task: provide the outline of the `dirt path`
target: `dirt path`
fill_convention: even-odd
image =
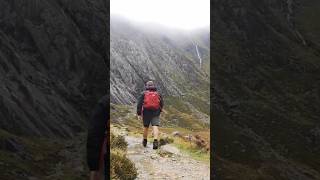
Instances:
[[[128,143],[128,153],[127,151],[128,158],[134,162],[136,167],[138,170],[138,180],[153,179],[176,179],[205,180],[210,179],[210,165],[202,162],[197,161],[186,155],[181,153],[177,148],[169,144],[163,146],[158,150],[152,150],[152,142],[148,142],[147,148],[142,147],[141,138],[138,138],[130,136],[125,136],[125,138]]]

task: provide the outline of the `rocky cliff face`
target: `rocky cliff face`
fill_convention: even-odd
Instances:
[[[208,99],[209,95],[209,30],[201,30],[187,34],[187,33],[176,30],[172,30],[161,27],[150,26],[133,23],[120,17],[115,16],[111,16],[110,41],[110,63],[111,67],[110,76],[111,103],[130,104],[135,102],[137,97],[142,91],[144,87],[144,83],[148,80],[154,80],[162,93],[166,96],[182,96],[192,92],[203,92]],[[203,60],[203,68],[200,68],[195,45],[197,45]],[[209,104],[209,99],[206,100]]]
[[[320,86],[320,69],[319,22],[316,17],[319,17],[319,1],[294,0],[230,1],[214,0],[212,8],[213,30],[211,36],[213,43],[212,49],[213,63],[212,76],[214,80],[213,92],[214,136],[216,147],[216,168],[218,176],[230,179],[320,179],[319,155],[318,151],[320,147],[319,124]]]
[[[16,0],[0,0],[0,6],[1,10],[0,15],[0,76],[1,80],[0,87],[0,128],[15,134],[35,136],[59,136],[70,137],[75,133],[85,129],[88,115],[94,104],[107,90],[107,71],[105,63],[107,57],[106,42],[107,22],[106,2],[102,0],[93,1],[85,0],[70,1],[62,0],[32,0],[28,1]]]

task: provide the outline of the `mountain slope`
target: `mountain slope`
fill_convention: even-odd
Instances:
[[[87,0],[73,1],[54,0],[42,1],[38,0],[20,1],[2,0],[0,4],[1,9],[0,16],[0,75],[1,79],[0,90],[0,128],[15,134],[33,136],[44,136],[48,137],[57,136],[70,137],[76,132],[85,130],[88,116],[96,100],[106,92],[106,52],[106,28],[105,23],[107,15],[105,1],[96,1],[92,2]]]
[[[102,0],[91,1],[87,0],[68,1],[62,0],[30,0],[26,1],[14,0],[0,0],[0,124],[0,179],[12,180],[17,179],[87,179],[88,170],[85,161],[85,151],[87,122],[91,111],[101,96],[107,93],[107,75],[109,71],[106,67],[107,49],[106,31],[107,13],[106,1]]]
[[[319,156],[319,122],[320,112],[317,108],[320,104],[319,94],[320,64],[318,22],[314,19],[319,16],[318,1],[289,1],[224,1],[214,0],[213,5],[213,31],[211,35],[213,40],[212,53],[214,67],[211,71],[214,82],[213,90],[214,136],[216,147],[216,157],[217,177],[227,176],[231,179],[248,179],[248,174],[252,174],[251,179],[319,179],[320,175]]]
[[[209,66],[209,44],[196,35],[181,34],[177,35],[180,32],[172,32],[167,29],[160,29],[155,30],[151,28],[140,25],[133,24],[127,20],[116,16],[111,18],[111,24],[110,33],[111,39],[110,43],[111,67],[110,83],[111,93],[111,102],[129,104],[134,103],[137,97],[143,89],[143,83],[150,79],[155,80],[163,94],[173,96],[180,96],[189,92],[191,88],[195,88],[194,91],[209,91],[209,73],[199,68],[199,61],[192,41],[198,41],[200,52],[207,66]],[[203,33],[208,36],[208,32]]]

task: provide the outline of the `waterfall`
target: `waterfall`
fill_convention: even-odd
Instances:
[[[200,54],[198,50],[198,48],[197,44],[195,44],[197,55],[199,59],[200,65],[200,69],[202,65],[202,60]]]

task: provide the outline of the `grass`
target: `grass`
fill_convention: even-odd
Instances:
[[[190,106],[187,106],[184,102],[184,97],[168,96],[166,97],[164,97],[164,101],[166,106],[171,107],[175,107],[175,108],[179,107],[179,111],[185,113],[191,113],[191,111],[189,107]]]
[[[17,179],[19,176],[19,174],[25,174],[29,176],[40,177],[43,179],[47,176],[49,172],[59,161],[63,162],[63,157],[57,155],[63,146],[63,143],[52,142],[51,140],[42,138],[24,138],[13,135],[3,130],[0,130],[0,141],[4,142],[7,139],[11,139],[17,142],[21,147],[21,151],[15,152],[11,152],[4,149],[0,151],[0,161],[3,162],[0,166],[1,176],[0,174],[0,179],[6,179],[8,180],[13,179]]]
[[[200,120],[199,120],[193,115],[189,113],[182,112],[171,106],[168,106],[161,115],[161,126],[164,127],[168,127],[177,128],[181,127],[190,131],[196,131],[208,128],[210,126]],[[129,131],[133,131],[137,129],[142,129],[142,121],[137,119],[137,117],[132,112],[130,113],[123,113],[126,112],[130,112],[129,108],[133,108],[132,107],[124,106],[122,105],[120,110],[115,110],[115,112],[111,112],[111,122],[116,125],[117,124],[125,125],[128,129]],[[114,119],[121,119],[121,122],[118,122]]]
[[[189,105],[186,104],[188,98],[192,105],[198,108],[201,112],[205,111],[209,111],[209,107],[207,103],[201,100],[201,98],[191,94],[182,97],[175,97],[173,96],[165,97],[165,108],[161,116],[161,121],[160,132],[165,133],[168,138],[173,140],[172,144],[179,149],[184,153],[197,160],[208,163],[210,160],[210,152],[206,152],[206,150],[200,148],[194,143],[187,142],[183,139],[178,137],[173,137],[171,135],[174,131],[178,131],[182,136],[189,135],[195,136],[196,135],[200,135],[203,140],[210,143],[210,134],[209,125],[204,123],[197,119],[191,110]],[[142,122],[138,120],[135,114],[135,107],[123,105],[112,105],[111,110],[111,119],[112,125],[116,128],[126,127],[130,136],[142,138],[143,129]],[[151,135],[152,128],[149,128],[149,134],[148,141],[153,143],[153,137],[149,136]]]
[[[210,108],[209,101],[209,97],[202,98],[200,97],[196,94],[192,94],[188,96],[187,99],[190,103],[200,111],[208,115],[210,115]],[[206,98],[208,99],[205,99]]]
[[[135,166],[133,162],[129,159],[126,156],[127,147],[128,145],[123,136],[115,135],[111,133],[110,145],[111,149],[110,160],[110,173],[111,179],[123,179],[132,180],[136,178],[138,174]]]
[[[125,105],[121,105],[111,104],[110,106],[111,108],[111,112],[110,110],[111,114],[110,115],[111,119],[116,119],[120,117],[124,117],[126,115],[130,112],[130,108],[129,110],[130,107]]]
[[[110,145],[111,149],[118,149],[124,151],[128,150],[127,149],[127,147],[128,145],[123,136],[116,136],[113,134],[111,134],[110,141]]]
[[[121,179],[131,180],[135,179],[137,176],[137,170],[135,167],[134,163],[129,160],[126,156],[126,152],[119,149],[111,149],[111,153],[110,157],[111,157],[110,161],[111,167],[110,172],[111,170],[111,179],[118,179],[123,180]]]
[[[180,149],[183,153],[187,153],[186,154],[191,156],[194,159],[204,162],[209,163],[210,161],[210,152],[206,152],[205,150],[201,149],[200,149],[194,144],[186,141],[180,138],[174,138],[174,142],[173,145]]]
[[[210,152],[206,152],[205,150],[201,149],[194,144],[186,141],[185,140],[178,137],[173,137],[173,145],[175,146],[183,152],[191,156],[192,158],[200,161],[209,163],[210,161]],[[208,129],[204,129],[197,131],[190,131],[186,129],[182,128],[160,128],[161,132],[163,132],[167,134],[171,134],[176,131],[177,131],[183,136],[190,134],[191,135],[194,137],[196,135],[200,135],[202,139],[206,141],[206,142],[210,142],[210,130]]]
[[[173,140],[170,144],[171,144],[178,148],[179,149],[184,153],[188,155],[194,159],[197,160],[208,163],[210,162],[210,152],[207,152],[203,149],[199,148],[196,144],[188,142],[181,138],[177,137],[172,137],[172,133],[176,131],[178,131],[182,136],[187,135],[189,134],[193,136],[198,135],[207,142],[210,142],[210,131],[209,129],[205,129],[201,131],[197,131],[193,132],[183,128],[167,128],[163,127],[165,128],[160,128],[160,133],[165,133],[168,138]],[[129,135],[135,137],[142,138],[142,127],[141,130],[137,129],[134,130],[129,132]],[[150,127],[149,131],[148,142],[153,142],[153,138],[149,135],[151,135],[151,128]],[[160,135],[160,139],[164,137]]]
[[[84,152],[84,144],[79,145],[79,147],[72,147],[72,149],[66,149],[66,146],[68,146],[69,140],[61,139],[51,139],[32,137],[34,138],[25,137],[21,137],[13,135],[6,131],[0,129],[0,175],[0,179],[12,180],[15,179],[24,179],[26,176],[35,177],[39,179],[67,179],[65,180],[80,179],[86,177],[88,171],[85,167],[80,173],[76,173],[74,167],[70,167],[67,161],[74,156],[69,157],[65,157],[67,156],[76,154],[76,158],[80,157],[84,158],[78,163],[83,163],[82,166],[87,167],[84,165],[85,159],[83,152]],[[3,146],[8,139],[13,140],[18,143],[21,149],[16,152],[12,152],[8,150]],[[66,154],[59,154],[63,150],[67,150]],[[79,135],[78,139],[85,139],[84,136]],[[78,151],[70,153],[74,150]]]

